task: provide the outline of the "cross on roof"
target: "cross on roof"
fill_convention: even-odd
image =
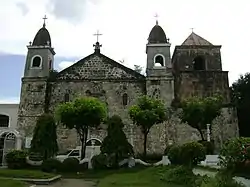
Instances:
[[[193,33],[194,28],[190,28],[192,31]]]
[[[103,35],[99,33],[99,30],[96,31],[98,32],[93,35],[96,36],[97,36],[97,43],[99,40],[99,36]]]
[[[46,19],[48,19],[46,16],[46,15],[42,18],[44,21],[43,25],[45,28],[46,24]]]
[[[154,17],[156,18],[156,23],[158,26],[158,17],[159,17],[157,13],[156,13]]]

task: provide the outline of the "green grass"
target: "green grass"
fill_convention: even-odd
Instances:
[[[165,170],[169,168],[163,167],[151,167],[149,168],[140,170],[133,172],[126,172],[128,173],[123,172],[110,175],[107,176],[100,180],[98,184],[98,187],[186,187],[184,186],[171,184],[167,184],[167,183],[161,180],[161,176],[164,171]]]
[[[0,186],[3,187],[27,187],[29,186],[25,183],[20,181],[5,179],[0,179]]]
[[[1,177],[4,178],[21,178],[38,179],[46,179],[51,178],[57,176],[54,174],[46,173],[41,171],[31,170],[18,170],[4,169],[0,169],[0,179]]]

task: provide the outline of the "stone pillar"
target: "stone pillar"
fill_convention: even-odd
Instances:
[[[16,150],[21,150],[22,146],[22,140],[20,136],[19,136],[17,137],[16,138]]]

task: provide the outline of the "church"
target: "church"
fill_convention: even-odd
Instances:
[[[55,50],[52,45],[52,40],[49,32],[44,22],[42,27],[35,36],[33,41],[26,47],[28,49],[22,82],[19,108],[18,113],[17,129],[24,138],[32,137],[33,131],[37,118],[45,112],[53,113],[56,106],[61,103],[71,101],[76,97],[85,96],[90,96],[98,98],[107,104],[109,116],[119,115],[125,124],[124,131],[126,133],[128,140],[134,148],[135,152],[141,152],[143,145],[142,141],[143,139],[140,129],[133,124],[128,115],[128,110],[137,100],[142,95],[147,95],[161,99],[167,107],[176,105],[186,98],[194,96],[205,97],[220,93],[223,96],[225,105],[230,103],[229,90],[228,71],[223,71],[222,66],[220,49],[221,45],[214,45],[205,39],[193,32],[191,33],[181,45],[175,46],[172,57],[170,51],[171,44],[162,27],[157,22],[150,31],[146,46],[147,61],[142,63],[146,63],[146,74],[145,76],[115,61],[101,53],[101,44],[96,42],[93,53],[80,60],[69,67],[59,72],[55,72],[53,68],[54,62]],[[168,143],[172,142],[177,143],[200,139],[199,134],[196,129],[192,128],[186,124],[182,124],[178,116],[173,114],[170,120],[152,128],[149,134],[147,147],[149,152],[154,153],[162,153]],[[216,125],[212,125],[212,137],[218,144],[229,138],[238,136],[238,128],[237,119],[233,108],[225,107],[221,116],[215,120]],[[58,141],[60,149],[74,148],[80,144],[77,135],[75,131],[58,126]],[[103,127],[99,129],[93,129],[89,131],[89,139],[93,139],[98,140],[100,144],[106,135],[106,129]]]

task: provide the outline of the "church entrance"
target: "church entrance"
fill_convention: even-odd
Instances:
[[[95,138],[90,138],[92,139],[87,140],[86,149],[86,154],[85,158],[91,158],[92,156],[100,154],[101,150],[100,152],[100,147],[102,143],[99,139]]]
[[[1,166],[5,166],[6,165],[6,161],[5,157],[8,152],[16,148],[16,137],[14,133],[10,132],[6,132],[0,135],[0,164]]]

